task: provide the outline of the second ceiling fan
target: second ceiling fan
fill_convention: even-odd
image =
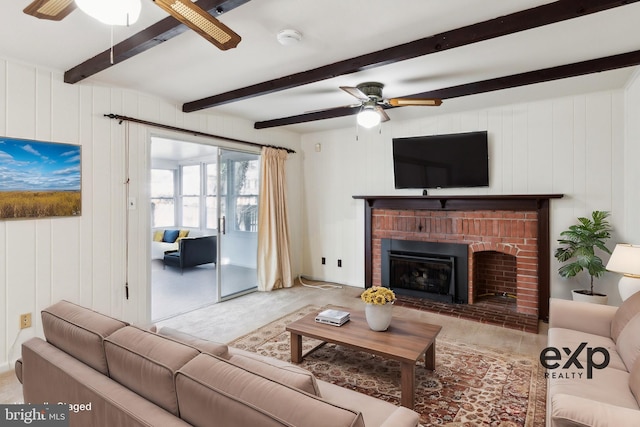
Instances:
[[[190,0],[153,0],[156,4],[179,21],[199,34],[220,49],[225,50],[236,47],[241,40],[241,37],[205,10]],[[87,2],[87,0],[33,0],[23,11],[27,14],[37,18],[58,21],[63,19],[78,7],[84,10],[83,3],[94,6],[97,2]],[[102,7],[107,11],[117,4],[130,3],[135,3],[139,4],[139,0],[121,0],[117,2],[113,0],[102,0]]]
[[[344,86],[340,86],[341,89],[360,100],[359,104],[350,105],[349,107],[362,107],[357,117],[358,123],[362,126],[368,128],[375,126],[382,122],[390,120],[389,116],[385,112],[384,108],[406,106],[438,106],[442,104],[442,99],[426,98],[383,98],[382,91],[384,85],[377,82],[366,82],[354,87]]]

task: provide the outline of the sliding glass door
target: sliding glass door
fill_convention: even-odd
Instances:
[[[217,164],[219,194],[217,194],[219,268],[218,266],[219,299],[223,300],[235,297],[257,289],[257,243],[258,221],[258,205],[260,170],[260,158],[258,154],[235,151],[227,149],[220,149]]]
[[[151,316],[154,321],[186,312],[249,292],[257,289],[256,255],[257,249],[257,222],[259,183],[259,154],[236,151],[215,146],[152,136],[151,142],[150,198],[151,241]],[[167,238],[174,233],[172,240]],[[183,247],[186,253],[180,253]]]

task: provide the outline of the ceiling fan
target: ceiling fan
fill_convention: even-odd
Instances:
[[[233,48],[240,42],[241,37],[205,10],[190,0],[152,0],[161,8],[188,27],[195,31],[207,40],[222,50]],[[22,12],[40,19],[59,21],[63,19],[78,7],[94,17],[99,18],[85,9],[83,5],[87,1],[61,0],[33,0]],[[114,6],[113,0],[102,0],[105,12]],[[139,4],[139,0],[132,1]]]
[[[344,86],[340,86],[341,89],[358,99],[360,103],[348,106],[349,108],[362,107],[357,117],[358,124],[366,128],[370,128],[375,126],[382,122],[390,120],[389,116],[385,112],[384,108],[406,106],[438,106],[442,104],[442,100],[433,98],[383,98],[382,94],[383,84],[375,82],[366,82],[354,87]]]

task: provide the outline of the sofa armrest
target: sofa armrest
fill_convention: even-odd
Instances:
[[[550,309],[549,328],[563,328],[597,335],[607,337],[611,337],[611,324],[618,307],[552,298],[550,300]]]
[[[15,365],[14,367],[16,376],[18,380],[22,385],[23,382],[23,374],[22,376],[23,368],[23,363],[22,358],[20,358],[16,360]]]
[[[404,407],[398,407],[383,423],[380,427],[396,427],[400,426],[407,427],[417,427],[419,424],[419,415],[414,411]]]
[[[567,394],[557,394],[552,397],[551,424],[552,427],[612,426],[621,427],[632,427],[640,425],[640,409],[632,409],[613,405]]]

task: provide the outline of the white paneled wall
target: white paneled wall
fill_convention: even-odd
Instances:
[[[0,136],[77,144],[82,146],[82,216],[75,218],[0,221],[0,370],[7,369],[20,352],[20,343],[32,336],[42,335],[39,312],[43,308],[61,299],[67,299],[132,322],[148,321],[149,246],[150,242],[148,195],[149,134],[163,135],[163,131],[135,124],[127,125],[103,117],[108,112],[248,141],[289,147],[299,152],[300,136],[283,130],[256,131],[252,129],[252,123],[230,117],[182,113],[179,106],[137,92],[85,84],[70,85],[63,83],[62,74],[26,64],[0,59]],[[299,179],[291,179],[289,189],[290,211],[295,272],[300,271],[301,231],[300,204],[302,187]],[[287,165],[289,176],[301,176],[301,154],[293,154]],[[18,331],[19,314],[33,312],[34,327]],[[129,194],[138,199],[138,210],[126,211],[126,176],[130,177]],[[125,280],[129,283],[130,298],[126,301],[124,293]],[[129,156],[125,150],[128,126]]]
[[[640,76],[637,71],[635,77],[625,91],[625,133],[624,156],[624,170],[616,172],[624,176],[624,192],[622,196],[625,208],[625,234],[623,236],[628,243],[636,244],[640,244]]]
[[[574,222],[577,216],[590,215],[592,210],[607,210],[612,212],[611,220],[616,231],[610,247],[617,241],[634,238],[639,242],[637,219],[640,213],[640,197],[637,190],[638,172],[628,172],[629,166],[638,167],[627,155],[632,153],[639,159],[640,125],[634,125],[625,141],[625,105],[637,118],[640,111],[640,83],[636,83],[625,98],[625,90],[592,93],[583,95],[432,117],[404,122],[391,121],[382,126],[382,130],[361,131],[357,142],[353,129],[303,135],[305,189],[304,273],[311,277],[359,286],[364,285],[364,201],[351,199],[353,195],[420,195],[422,190],[394,190],[391,138],[435,134],[487,130],[489,134],[490,166],[490,188],[430,190],[430,194],[538,194],[563,193],[565,198],[551,201],[551,239],[553,253],[559,233]],[[551,296],[570,299],[570,289],[587,286],[589,277],[582,277],[580,284],[562,279],[556,273],[558,264],[552,256]],[[616,287],[619,275],[608,273],[595,286],[609,295],[612,305],[620,302]],[[336,267],[336,258],[343,259],[343,268]],[[327,265],[321,265],[321,257],[327,257]],[[322,148],[319,153],[314,148],[319,142]],[[627,220],[627,215],[634,215],[634,221]]]

